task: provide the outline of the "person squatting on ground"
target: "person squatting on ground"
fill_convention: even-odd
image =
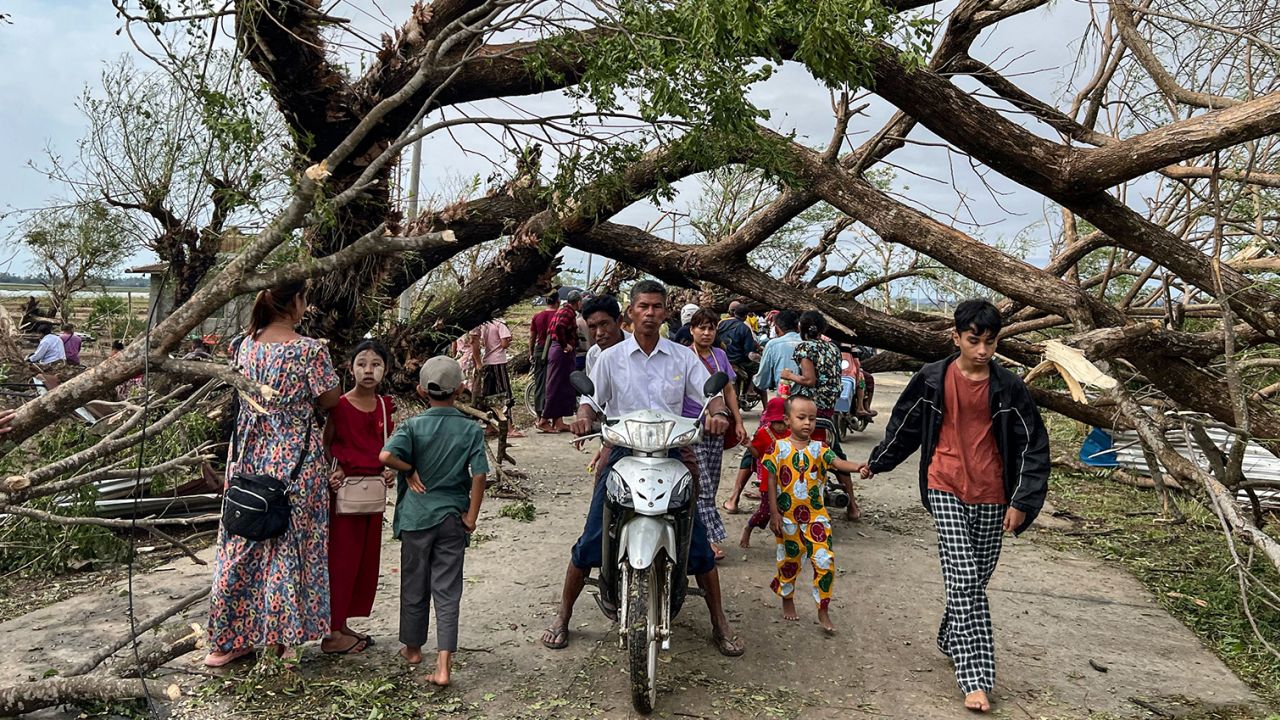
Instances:
[[[702,399],[703,388],[710,375],[703,364],[687,349],[659,336],[659,329],[666,317],[667,288],[655,281],[639,281],[632,289],[629,313],[633,322],[634,336],[600,353],[590,374],[597,393],[594,398],[581,404],[573,424],[573,433],[586,436],[599,416],[599,407],[604,407],[614,417],[645,409],[680,415],[684,397]],[[566,648],[573,606],[583,590],[588,571],[601,566],[605,482],[593,482],[594,490],[583,533],[572,548],[557,615],[541,640],[550,649]],[[694,574],[706,600],[712,623],[712,639],[721,655],[740,656],[744,649],[724,614],[718,572],[703,522],[695,514],[688,560],[688,574]],[[721,436],[728,428],[730,414],[718,396],[709,402],[705,425],[707,433]],[[613,464],[630,452],[624,448],[613,448],[600,474],[606,474]],[[697,465],[687,447],[679,455],[697,483]],[[601,609],[616,620],[616,606],[601,597]]]
[[[378,456],[393,429],[394,403],[391,397],[380,395],[378,389],[390,364],[390,355],[384,346],[373,340],[362,340],[353,350],[350,367],[355,386],[341,397],[330,413],[324,431],[324,443],[331,461],[329,480],[330,494],[329,566],[330,588],[330,633],[320,645],[326,654],[353,654],[361,652],[373,644],[372,636],[351,629],[347,623],[350,617],[369,617],[372,611],[380,569],[383,512],[355,514],[339,513],[337,493],[344,483],[354,479],[376,477],[388,488],[394,485],[395,471],[384,467]]]
[[[758,478],[760,493],[760,504],[745,524],[739,543],[741,548],[749,548],[751,534],[754,529],[770,527],[772,500],[769,491],[768,474],[760,460],[772,452],[777,441],[789,437],[790,432],[785,415],[785,398],[776,397],[769,400],[761,417],[760,425],[750,443],[746,457],[751,459]],[[734,504],[731,513],[736,514],[738,498],[746,482],[744,478],[734,489],[734,494],[726,504],[726,508],[731,500]]]
[[[717,561],[725,559],[725,554],[718,544],[726,539],[727,534],[716,499],[720,482],[723,458],[726,447],[726,435],[703,434],[703,438],[692,447],[698,463],[700,481],[696,505],[696,510],[705,527]],[[730,413],[731,440],[734,447],[745,442],[746,435],[734,385],[736,374],[723,349],[713,346],[720,317],[711,309],[701,308],[692,315],[689,323],[693,340],[692,349],[710,373],[725,372],[730,382],[724,389],[724,402]],[[702,412],[702,402],[686,397],[682,409],[682,416],[695,419]]]
[[[283,535],[258,542],[234,535],[220,525],[213,571],[213,585],[210,596],[207,667],[220,667],[258,648],[284,655],[306,642],[324,638],[330,631],[330,594],[328,564],[329,503],[322,433],[315,426],[316,412],[336,407],[342,392],[325,343],[299,335],[293,328],[300,323],[306,311],[305,283],[294,283],[257,293],[246,334],[233,353],[238,371],[255,384],[274,388],[273,396],[261,400],[262,413],[250,402],[241,402],[227,465],[227,481],[235,472],[288,479],[290,522]]]
[[[53,324],[44,320],[35,324],[35,332],[42,336],[35,350],[26,358],[27,362],[46,368],[52,367],[56,363],[66,362],[66,351],[65,346],[60,336],[53,333]]]
[[[818,619],[826,633],[835,633],[835,627],[830,618],[829,606],[836,570],[834,554],[831,549],[831,521],[822,498],[828,468],[851,473],[860,471],[860,466],[839,458],[831,448],[812,437],[817,418],[817,406],[810,398],[792,397],[785,401],[786,418],[790,436],[776,441],[771,452],[761,461],[769,476],[770,527],[777,539],[777,573],[770,586],[782,599],[783,619],[795,621],[799,619],[794,602],[795,587],[800,575],[802,556],[808,557],[813,569],[813,598],[818,610]]]
[[[864,479],[892,469],[920,449],[919,485],[922,502],[935,520],[945,592],[945,609],[937,637],[938,649],[951,659],[967,709],[987,712],[996,672],[993,629],[986,589],[1000,555],[1003,532],[1021,533],[1034,521],[1044,502],[1050,465],[1048,436],[1037,408],[1022,379],[993,361],[1003,321],[997,308],[986,300],[967,300],[956,307],[952,339],[959,353],[925,366],[913,376],[896,403],[882,442],[873,450],[861,473]]]
[[[462,386],[462,371],[457,361],[440,355],[429,359],[420,370],[418,394],[430,403],[427,410],[399,425],[380,455],[382,464],[399,472],[392,534],[401,541],[401,582],[399,640],[404,646],[399,653],[412,665],[423,660],[421,649],[428,633],[431,602],[435,602],[438,656],[436,670],[427,679],[436,685],[447,686],[450,682],[452,655],[457,651],[459,610],[463,587],[464,554],[481,509],[488,470],[482,427],[454,407]]]
[[[68,364],[78,366],[82,364],[80,355],[83,343],[82,338],[76,333],[74,324],[67,323],[62,325],[59,337],[63,343],[64,349],[65,359]]]

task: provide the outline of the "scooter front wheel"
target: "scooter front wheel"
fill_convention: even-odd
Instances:
[[[659,594],[658,572],[660,561],[643,570],[637,570],[628,566],[623,571],[628,574],[627,583],[628,596],[624,629],[626,637],[633,708],[642,715],[651,713],[656,702],[656,678],[659,647],[658,629],[661,604]]]

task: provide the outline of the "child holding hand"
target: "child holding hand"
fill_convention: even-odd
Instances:
[[[772,451],[761,461],[769,476],[769,494],[772,500],[770,526],[777,539],[777,573],[770,586],[782,599],[784,620],[799,620],[794,601],[794,592],[801,568],[802,556],[807,556],[814,570],[813,597],[818,609],[818,619],[826,633],[835,633],[835,627],[829,616],[829,605],[836,567],[830,543],[831,521],[823,501],[823,487],[829,469],[851,473],[860,472],[861,466],[839,459],[830,447],[811,438],[819,411],[815,402],[808,398],[793,396],[786,400],[786,418],[791,436],[776,441]]]

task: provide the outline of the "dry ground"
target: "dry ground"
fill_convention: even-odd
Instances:
[[[578,603],[568,650],[545,650],[537,640],[553,612],[570,545],[580,530],[590,493],[584,479],[587,456],[573,450],[566,436],[531,435],[512,451],[531,476],[537,515],[531,524],[499,516],[503,501],[488,501],[467,563],[461,646],[455,688],[434,695],[405,689],[419,687],[395,656],[399,546],[389,540],[384,547],[381,589],[373,618],[354,624],[375,634],[379,644],[361,657],[326,659],[310,648],[294,682],[277,687],[273,696],[243,681],[248,663],[232,670],[222,687],[196,672],[195,656],[170,664],[192,696],[173,711],[185,717],[366,717],[398,715],[468,717],[625,717],[630,715],[624,660],[610,627],[586,596]],[[660,666],[659,711],[669,717],[813,717],[965,718],[949,666],[933,645],[942,596],[932,523],[918,503],[914,466],[906,466],[862,485],[866,519],[858,525],[836,520],[836,548],[840,569],[832,608],[841,633],[825,638],[804,603],[802,623],[784,623],[767,584],[773,572],[773,544],[760,532],[751,550],[733,548],[720,570],[730,618],[747,643],[747,655],[738,659],[721,658],[708,642],[709,627],[700,600],[692,598],[678,619],[673,649]],[[994,716],[1010,718],[1149,717],[1146,707],[1203,711],[1229,706],[1257,706],[1257,697],[1123,570],[1091,557],[1052,550],[1025,537],[1009,540],[991,590],[1000,665]],[[0,625],[0,676],[16,680],[70,664],[85,644],[95,645],[120,632],[126,600],[120,586],[75,597]],[[137,614],[140,618],[209,581],[208,569],[183,560],[135,580]],[[863,457],[879,439],[882,423],[849,443],[855,457]],[[884,418],[902,382],[885,377],[876,403]],[[727,519],[734,535],[746,516]]]

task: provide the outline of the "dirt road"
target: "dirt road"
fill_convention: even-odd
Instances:
[[[801,603],[802,622],[785,624],[767,584],[773,573],[774,543],[759,532],[751,550],[732,549],[720,570],[729,616],[748,647],[742,659],[721,658],[710,644],[705,607],[693,597],[678,619],[673,648],[660,665],[659,711],[686,717],[850,717],[965,718],[949,665],[932,642],[943,599],[931,521],[918,502],[913,464],[862,485],[865,520],[858,525],[836,520],[835,534],[839,571],[832,608],[840,634],[824,638],[807,603]],[[1125,572],[1093,558],[1055,551],[1026,538],[1009,539],[991,590],[1000,671],[994,698],[997,718],[1076,718],[1105,713],[1125,717],[1147,717],[1135,700],[1169,708],[1181,701],[1204,707],[1257,703],[1253,694]],[[584,477],[588,456],[573,450],[566,436],[531,435],[512,451],[531,476],[537,515],[530,524],[497,516],[503,501],[488,501],[467,564],[457,685],[428,707],[474,717],[629,717],[624,660],[610,627],[587,596],[579,601],[567,650],[546,651],[537,640],[554,610],[570,545],[580,530],[589,495]],[[73,599],[0,625],[0,676],[17,679],[71,664],[80,647],[113,637],[121,627],[124,602],[118,587]],[[301,675],[351,683],[402,672],[394,656],[399,546],[389,541],[384,548],[384,574],[374,617],[357,625],[374,633],[379,643],[362,657],[333,660],[310,650]],[[208,570],[184,560],[135,582],[139,618],[208,581]],[[179,709],[188,717],[223,716],[234,704],[204,701]],[[879,439],[882,423],[849,442],[854,458],[862,458]],[[903,382],[884,377],[876,404],[884,418]],[[727,518],[733,536],[746,516]],[[182,680],[188,689],[202,679],[195,675]]]

